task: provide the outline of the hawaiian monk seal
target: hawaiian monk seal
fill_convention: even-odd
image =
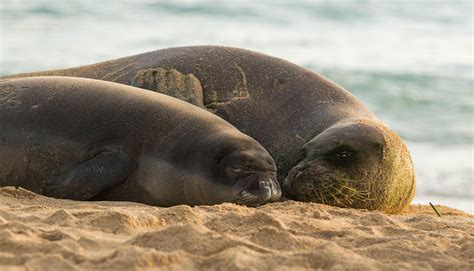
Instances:
[[[244,133],[254,138],[266,148],[275,160],[278,170],[278,178],[283,185],[282,189],[288,198],[326,203],[331,205],[382,210],[389,213],[397,212],[409,204],[415,194],[415,175],[409,151],[398,135],[380,121],[356,98],[340,86],[320,75],[281,59],[242,49],[213,46],[194,46],[164,49],[138,55],[76,68],[17,75],[16,77],[38,75],[62,75],[93,78],[121,83],[164,93],[181,99],[207,109],[228,121]]]
[[[105,81],[67,77],[33,77],[29,78],[0,80],[0,186],[20,186],[48,196],[79,200],[126,200],[162,206],[185,204],[193,205],[231,202],[253,206],[278,200],[281,192],[276,176],[276,168],[273,160],[260,144],[217,116],[183,101],[164,95]]]

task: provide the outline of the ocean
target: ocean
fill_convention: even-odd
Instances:
[[[371,1],[367,0],[317,1],[302,0],[292,1],[265,0],[259,1],[236,0],[230,1],[162,1],[140,0],[135,1],[91,0],[66,1],[62,0],[0,0],[0,75],[77,66],[168,47],[206,44],[223,45],[246,48],[286,59],[322,74],[341,85],[359,98],[406,141],[411,151],[417,172],[417,192],[414,203],[446,205],[474,213],[474,190],[473,141],[474,137],[473,46],[473,1],[404,1]]]

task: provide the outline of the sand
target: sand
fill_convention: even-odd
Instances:
[[[124,270],[162,269],[169,270],[303,270],[307,269],[356,270],[474,270],[474,217],[455,209],[437,206],[443,217],[438,217],[429,206],[412,206],[402,215],[389,215],[364,210],[344,209],[312,203],[288,201],[252,208],[230,204],[197,207],[181,206],[162,208],[127,202],[81,202],[48,198],[22,189],[9,187],[0,189],[0,270],[70,270],[81,269]]]

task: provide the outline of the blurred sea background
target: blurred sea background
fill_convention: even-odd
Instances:
[[[341,85],[359,98],[381,118],[402,136],[411,150],[417,173],[417,193],[414,203],[441,204],[474,213],[474,190],[473,141],[474,137],[473,46],[473,1],[411,1],[407,0],[389,1],[348,0],[336,1],[311,1],[307,0],[285,1],[273,0],[251,1],[242,0],[222,1],[188,0],[178,1],[50,0],[0,0],[0,75],[77,66],[174,46],[213,44],[247,48],[283,58],[322,74]]]

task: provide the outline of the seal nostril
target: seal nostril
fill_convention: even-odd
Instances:
[[[271,187],[269,183],[265,181],[260,181],[260,182],[259,186],[260,190],[267,192],[271,190]]]
[[[269,187],[271,182],[271,181],[265,178],[263,178],[259,180],[259,186],[260,188]]]
[[[276,196],[278,196],[279,190],[275,184],[271,179],[266,178],[259,181],[259,185],[261,194],[264,198],[270,198]]]

